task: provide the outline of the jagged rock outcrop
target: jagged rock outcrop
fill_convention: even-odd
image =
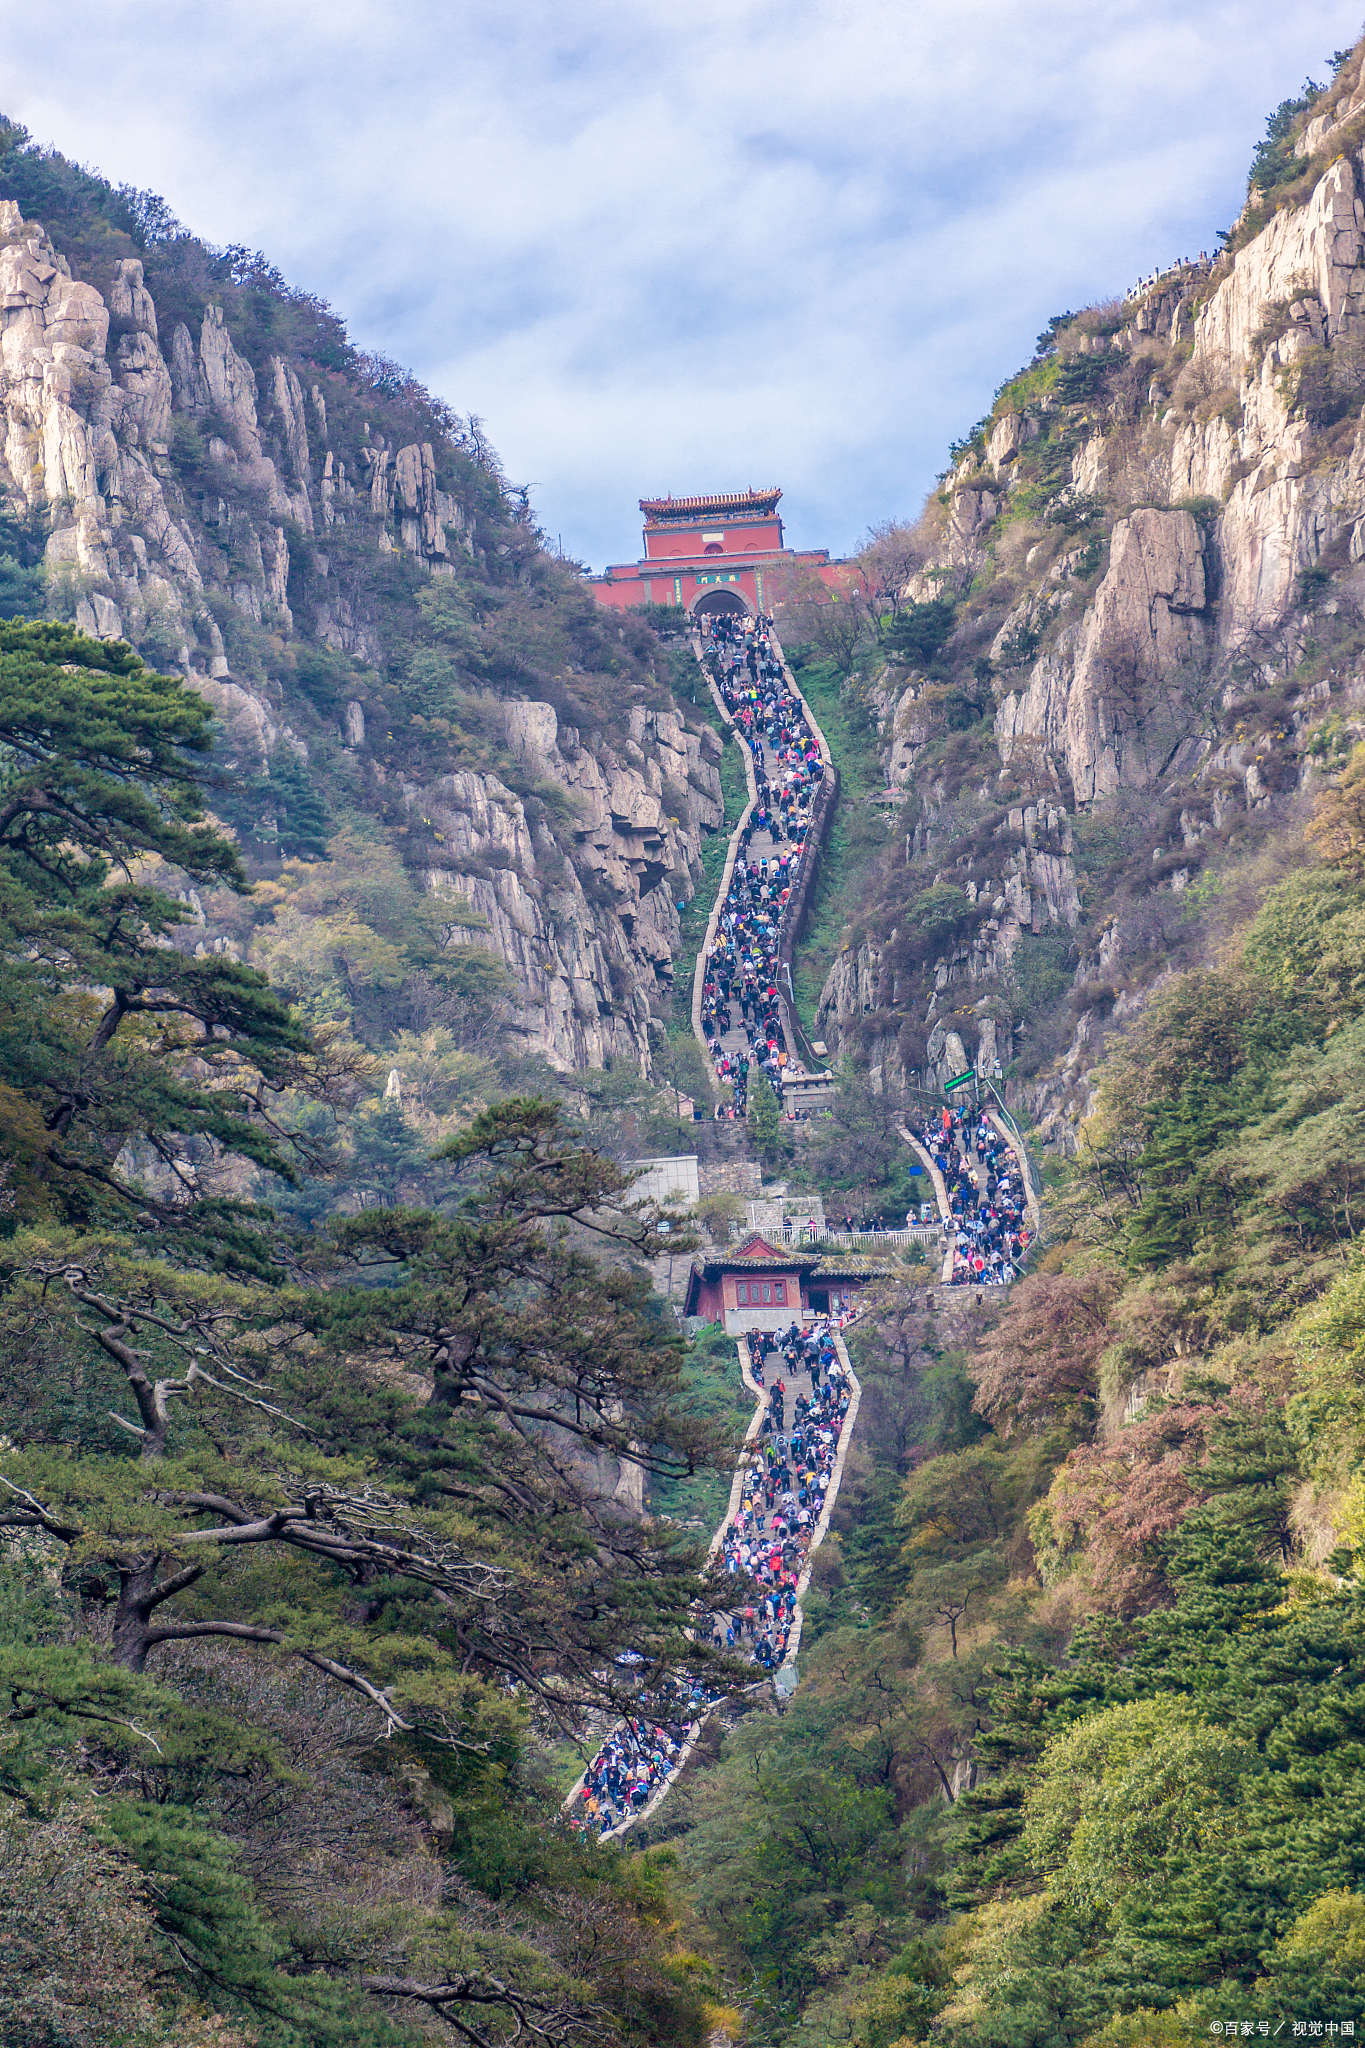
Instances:
[[[1180,896],[1210,840],[1317,776],[1324,717],[1338,749],[1365,732],[1365,681],[1348,627],[1365,609],[1365,295],[1365,56],[1356,49],[1298,140],[1308,175],[1274,211],[1254,189],[1228,255],[1176,268],[1118,309],[1101,308],[1069,329],[1052,387],[1021,386],[958,462],[923,524],[927,555],[904,595],[913,602],[957,592],[961,638],[989,620],[958,666],[993,678],[1000,781],[1035,793],[1000,816],[993,771],[965,787],[941,774],[944,686],[884,665],[863,687],[879,727],[889,786],[907,792],[897,862],[913,891],[961,889],[965,914],[951,941],[907,955],[896,891],[830,968],[819,1024],[827,1042],[856,1045],[875,1077],[942,1080],[958,1049],[1007,1064],[1025,942],[1052,933],[1048,986],[1075,977],[1063,1048],[1019,1100],[1059,1145],[1090,1106],[1089,1077],[1107,1028],[1144,995],[1123,985],[1162,913],[1103,919],[1104,904],[1086,903],[1070,827],[1074,812],[1119,817],[1135,863],[1150,861],[1150,896]],[[1335,633],[1350,658],[1296,685],[1295,668]],[[988,1051],[971,1042],[990,1025]]]
[[[1208,637],[1207,590],[1201,530],[1189,512],[1142,509],[1115,524],[1112,535],[1109,568],[1084,615],[1063,628],[1051,650],[1033,666],[1026,688],[1005,697],[995,724],[1005,762],[1020,736],[1038,742],[1066,769],[1078,801],[1088,803],[1121,787],[1147,787],[1164,772],[1188,733],[1187,703],[1206,667]]]
[[[1235,384],[1243,378],[1271,310],[1298,301],[1315,302],[1310,324],[1318,341],[1330,342],[1359,324],[1365,311],[1365,211],[1360,200],[1360,163],[1343,156],[1327,170],[1305,205],[1278,211],[1253,242],[1238,250],[1193,326],[1194,362],[1213,368],[1222,384]]]
[[[563,787],[573,807],[578,860],[566,866],[552,841],[537,840],[520,799],[493,774],[462,771],[404,791],[406,805],[432,832],[440,854],[425,871],[426,886],[439,898],[459,896],[485,927],[451,926],[449,943],[491,944],[515,975],[520,993],[513,1026],[563,1070],[600,1066],[611,1057],[648,1062],[650,1019],[670,989],[679,934],[674,890],[691,892],[691,878],[700,861],[701,832],[722,822],[716,735],[685,732],[680,714],[633,711],[628,726],[636,761],[622,760],[612,748],[590,753],[572,728],[561,729],[552,705],[515,699],[503,707],[510,750],[541,777]],[[687,820],[666,813],[661,793],[667,779],[692,785]],[[584,886],[591,882],[610,895],[614,913],[604,919]]]
[[[104,294],[77,278],[45,232],[9,200],[0,206],[0,490],[14,508],[42,522],[47,576],[56,606],[94,636],[129,639],[160,666],[178,666],[222,721],[226,761],[259,777],[280,744],[307,751],[261,676],[234,672],[224,628],[234,616],[286,641],[299,630],[290,605],[291,549],[308,544],[308,630],[332,649],[377,663],[383,641],[352,572],[347,580],[330,557],[344,528],[348,545],[407,558],[434,577],[453,575],[457,551],[472,560],[479,526],[474,510],[444,485],[432,440],[401,441],[363,421],[359,448],[335,444],[324,391],[283,353],[265,357],[258,377],[217,303],[165,329],[139,260],[121,259]],[[718,739],[685,729],[682,715],[623,702],[619,727],[585,745],[549,704],[515,697],[501,706],[508,752],[540,783],[560,789],[568,824],[554,836],[498,774],[475,768],[400,778],[399,810],[422,849],[421,875],[435,897],[463,901],[447,942],[491,947],[516,985],[508,1028],[531,1051],[568,1070],[620,1057],[648,1067],[651,1020],[666,1004],[678,934],[677,901],[691,895],[704,833],[721,823]],[[360,700],[338,707],[336,737],[383,789],[391,785]]]

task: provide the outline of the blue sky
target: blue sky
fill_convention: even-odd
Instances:
[[[1209,246],[1240,208],[1247,164],[1267,112],[1360,32],[1359,1],[1293,9],[1280,0],[939,0],[894,6],[883,0],[472,0],[457,6],[422,0],[50,0],[8,19],[3,110],[70,155],[165,196],[186,223],[212,240],[259,246],[294,281],[332,300],[359,343],[399,358],[459,410],[480,413],[513,478],[530,483],[544,526],[595,568],[639,553],[639,496],[781,484],[789,541],[847,552],[874,521],[916,512],[956,436],[978,419],[1052,313],[1105,299],[1157,264]]]

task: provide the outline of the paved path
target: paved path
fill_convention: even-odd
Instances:
[[[794,1690],[803,1619],[802,1599],[836,1499],[862,1393],[839,1333],[831,1332],[835,1353],[846,1377],[849,1399],[819,1515],[796,1569],[796,1608],[775,1669],[758,1683],[774,1682],[782,1695]],[[727,859],[694,972],[692,1014],[695,1034],[705,1045],[704,994],[708,959],[713,952],[741,847],[751,871],[763,860],[795,852],[795,842],[777,839],[763,826],[744,837],[759,800],[754,750],[744,743],[749,801],[731,836]],[[706,1702],[674,1751],[670,1737],[653,1741],[660,1724],[644,1712],[633,1722],[619,1721],[607,1737],[633,1753],[646,1754],[653,1748],[673,1750],[666,1770],[639,1809],[627,1811],[601,1832],[615,1837],[653,1815],[688,1759],[704,1721],[729,1694],[728,1689]],[[711,1541],[707,1561],[710,1566],[745,1508],[745,1475],[758,1463],[756,1445],[768,1406],[768,1393],[753,1376],[748,1340],[742,1337],[736,1344],[738,1370],[756,1401],[724,1515]],[[722,1060],[728,1055],[732,1064],[750,1053],[750,1039],[737,989],[724,1028],[718,1031]],[[770,646],[781,664],[788,695],[818,748],[821,765],[829,766],[828,744],[797,689],[774,636]],[[782,1367],[768,1373],[769,1387],[780,1373],[787,1392],[786,1425],[790,1431],[798,1397],[809,1401],[813,1390],[809,1371]],[[756,759],[773,792],[780,788],[785,771],[777,759],[777,749],[763,735]],[[584,1797],[586,1771],[563,1804],[569,1815]],[[728,726],[735,721],[721,693],[708,678],[714,700]],[[743,1601],[731,1617],[732,1623],[743,1623]],[[813,843],[804,858],[818,859],[818,849]],[[778,911],[775,900],[771,917],[776,934]],[[693,645],[700,662],[702,651],[699,641]]]
[[[618,1722],[605,1741],[616,1741],[628,1752],[668,1759],[639,1808],[611,1808],[612,1818],[601,1834],[616,1838],[650,1818],[658,1809],[687,1762],[706,1718],[731,1694],[729,1689],[707,1700],[682,1731],[673,1720],[680,1741],[662,1734],[663,1711],[646,1709],[632,1722]],[[804,1617],[803,1598],[836,1501],[862,1395],[841,1335],[830,1332],[850,1396],[818,1518],[797,1568],[794,1614],[771,1679],[781,1697],[795,1689]],[[722,1059],[734,1063],[751,1048],[738,994],[732,997],[728,1022],[704,1006],[707,960],[712,954],[746,830],[756,808],[758,787],[752,751],[745,747],[749,802],[731,837],[727,859],[694,974],[692,1015],[695,1034],[706,1043],[705,1022],[711,1022]],[[711,1541],[706,1564],[712,1565],[745,1511],[745,1477],[760,1464],[757,1442],[768,1407],[768,1391],[754,1378],[748,1338],[739,1338],[736,1347],[738,1369],[755,1402],[724,1515]],[[954,1263],[954,1231],[948,1189],[931,1155],[913,1131],[902,1124],[900,1134],[928,1169],[947,1242],[943,1280],[951,1281]],[[791,1429],[798,1395],[809,1400],[812,1390],[809,1372],[781,1365],[767,1374],[770,1386],[780,1372],[787,1390],[786,1428]],[[744,856],[751,866],[791,847],[762,829],[750,832]],[[1030,1179],[1013,1134],[992,1114],[991,1122],[1012,1153],[1022,1187],[1030,1191],[1030,1223],[1037,1228],[1036,1202],[1032,1202]],[[829,760],[828,746],[783,663],[784,673],[826,764]],[[782,771],[765,736],[758,758],[774,786]],[[584,1796],[586,1771],[563,1804],[569,1815]],[[711,691],[728,725],[734,723],[719,691]],[[730,1617],[732,1625],[743,1621],[743,1601]],[[742,1648],[743,1634],[736,1627],[735,1649]],[[818,858],[818,848],[812,845],[808,858]]]
[[[971,1233],[961,1234],[952,1215],[950,1190],[926,1143],[908,1117],[897,1128],[902,1139],[911,1146],[930,1173],[946,1237],[942,1284],[970,1288],[1012,1283],[1018,1269],[1011,1261],[1020,1254],[1007,1247],[1002,1279],[987,1274],[978,1277],[960,1270],[959,1241],[971,1252]],[[1022,1199],[1014,1210],[1017,1223],[1026,1224],[1029,1241],[1037,1237],[1041,1219],[1026,1155],[1016,1133],[995,1113],[986,1109],[985,1117],[996,1138],[1003,1144],[1010,1163],[1010,1180],[1016,1184]],[[984,1202],[989,1183],[986,1162],[975,1144],[980,1112],[974,1110],[952,1134],[950,1142],[949,1178],[956,1184],[959,1167],[966,1166]],[[1006,1214],[1013,1202],[1012,1194],[1007,1205]]]
[[[827,742],[797,685],[775,634],[765,627],[745,642],[726,628],[723,635],[693,644],[721,718],[740,738],[750,799],[731,836],[725,868],[693,976],[692,1030],[707,1052],[718,1081],[733,1088],[737,1114],[745,1114],[748,1069],[753,1060],[769,1064],[775,1081],[782,1065],[790,1076],[804,1071],[802,1043],[792,1010],[783,950],[789,917],[799,918],[824,829],[833,770]],[[789,860],[786,874],[762,874],[761,863],[777,856]],[[783,801],[794,804],[783,829],[776,824]],[[772,892],[766,903],[759,898],[765,883]],[[746,1018],[745,989],[751,998]]]
[[[737,999],[730,1004],[731,1026],[720,1034],[721,1050],[735,1061],[750,1055],[750,1036],[746,1028],[740,1003]],[[781,852],[789,853],[794,850],[790,842],[776,840],[767,829],[759,828],[752,833],[746,857],[751,867],[766,859],[774,858]],[[773,749],[765,740],[761,747],[761,757],[770,781],[780,776]]]
[[[759,1678],[754,1691],[771,1682],[780,1697],[788,1697],[797,1684],[797,1661],[804,1621],[803,1598],[836,1501],[861,1398],[861,1387],[854,1372],[840,1331],[829,1332],[849,1390],[849,1404],[843,1420],[823,1503],[798,1569],[795,1585],[796,1607],[779,1664]],[[785,1368],[768,1373],[768,1387],[761,1386],[753,1376],[747,1337],[736,1344],[738,1369],[756,1401],[724,1516],[712,1539],[706,1563],[713,1561],[743,1508],[745,1475],[755,1460],[755,1446],[768,1406],[769,1394],[777,1376],[782,1378],[788,1395],[787,1425],[790,1429],[797,1397],[812,1397],[810,1372]],[[603,1839],[619,1838],[655,1814],[688,1761],[705,1721],[734,1691],[728,1688],[709,1699],[690,1723],[666,1770],[641,1806],[621,1813],[599,1832]],[[563,1803],[563,1812],[570,1817],[585,1793],[586,1770]],[[617,1722],[610,1735],[629,1747],[636,1739],[628,1722]],[[645,1730],[662,1725],[644,1711],[637,1719]],[[730,1618],[736,1624],[742,1618],[746,1602],[738,1602]],[[734,1648],[742,1654],[744,1640],[737,1636]]]

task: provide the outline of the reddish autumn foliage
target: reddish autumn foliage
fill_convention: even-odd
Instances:
[[[1051,1549],[1060,1559],[1083,1551],[1097,1593],[1119,1612],[1135,1612],[1155,1604],[1165,1587],[1159,1557],[1162,1540],[1205,1495],[1198,1470],[1206,1461],[1210,1433],[1216,1421],[1229,1411],[1225,1402],[1172,1402],[1139,1419],[1106,1444],[1084,1445],[1072,1452],[1056,1476],[1045,1507],[1047,1541],[1039,1541],[1040,1555]]]
[[[977,1389],[973,1406],[1004,1436],[1021,1425],[1055,1421],[1077,1430],[1087,1429],[1094,1415],[1099,1358],[1110,1338],[1108,1315],[1122,1285],[1116,1274],[1075,1275],[1038,1274],[1025,1279],[1013,1290],[1007,1310],[983,1344],[970,1370]]]

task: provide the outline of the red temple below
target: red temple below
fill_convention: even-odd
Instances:
[[[691,1265],[684,1307],[685,1315],[720,1324],[728,1333],[784,1328],[814,1317],[840,1313],[860,1290],[891,1277],[893,1268],[872,1256],[835,1250],[793,1250],[774,1246],[756,1232],[732,1249],[714,1252]]]
[[[807,577],[842,587],[856,580],[854,565],[831,559],[827,550],[794,551],[784,547],[782,522],[777,510],[782,491],[774,490],[638,501],[645,516],[643,558],[634,564],[609,566],[603,575],[589,579],[596,600],[618,610],[649,603],[682,607],[694,615],[711,611],[768,612]]]

